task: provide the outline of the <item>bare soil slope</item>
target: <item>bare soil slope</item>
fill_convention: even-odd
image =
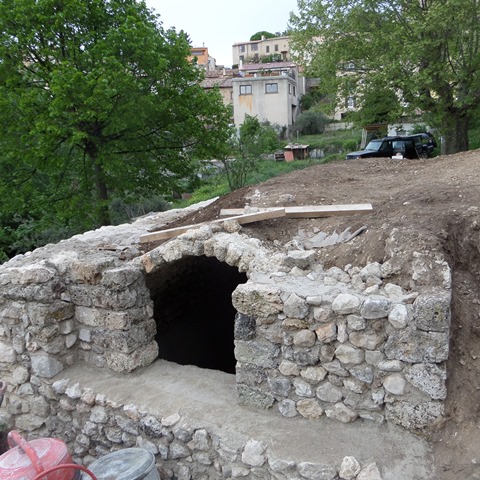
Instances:
[[[272,179],[264,183],[242,189],[222,197],[204,209],[185,218],[170,227],[217,219],[221,208],[240,208],[247,204],[253,206],[286,206],[372,203],[374,210],[373,214],[319,219],[276,219],[249,225],[244,228],[245,233],[280,246],[294,239],[300,229],[309,232],[340,232],[349,227],[352,232],[365,225],[366,231],[349,243],[320,249],[319,256],[326,266],[362,265],[369,261],[383,261],[385,254],[385,240],[394,228],[410,231],[408,244],[401,246],[416,251],[416,238],[425,245],[425,239],[429,239],[432,248],[444,252],[453,271],[453,285],[451,353],[447,368],[448,376],[447,419],[429,431],[418,433],[427,436],[432,445],[440,474],[439,480],[480,479],[480,216],[480,150],[426,160],[368,159],[338,162],[316,166]]]

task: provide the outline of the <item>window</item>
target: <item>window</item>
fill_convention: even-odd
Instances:
[[[352,109],[355,108],[355,98],[353,96],[349,96],[346,100],[346,106],[348,109]]]
[[[239,47],[239,51],[242,53],[246,52],[245,51],[245,45],[240,45]]]
[[[292,86],[290,83],[288,86],[288,93],[291,94],[292,92]]]
[[[296,96],[296,88],[297,87],[293,86],[293,95]]]
[[[244,60],[244,55],[240,55],[242,56],[239,56],[239,60],[243,62]]]
[[[266,46],[266,53],[270,53],[270,47],[268,46]]]
[[[278,52],[279,51],[279,47],[277,43],[274,47],[275,52]]]
[[[265,93],[278,93],[278,84],[276,83],[267,83],[265,86]]]
[[[258,51],[258,44],[251,44],[251,50],[254,51]]]
[[[240,95],[247,95],[252,94],[252,86],[250,85],[240,85]]]

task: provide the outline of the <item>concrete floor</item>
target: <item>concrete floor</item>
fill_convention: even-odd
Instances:
[[[235,376],[218,371],[203,369],[193,366],[184,366],[158,359],[150,366],[140,371],[125,375],[84,365],[77,365],[62,372],[56,379],[70,378],[70,386],[78,382],[82,388],[89,387],[116,402],[136,405],[139,409],[163,418],[179,412],[183,421],[195,428],[204,428],[224,439],[231,445],[241,447],[250,438],[264,442],[277,458],[299,462],[310,462],[339,466],[344,456],[355,456],[363,465],[375,461],[383,473],[383,480],[433,480],[435,476],[433,461],[427,442],[422,438],[393,425],[378,425],[372,422],[359,420],[347,425],[325,418],[315,421],[298,418],[286,418],[273,411],[257,410],[236,404]]]

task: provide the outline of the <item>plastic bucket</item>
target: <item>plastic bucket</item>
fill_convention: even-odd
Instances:
[[[65,443],[59,439],[49,438],[41,438],[28,442],[16,431],[11,431],[8,435],[8,443],[11,448],[0,457],[0,480],[29,480],[53,467],[57,467],[64,464],[71,464],[72,460]],[[63,469],[63,471],[55,471],[47,476],[48,480],[76,480],[79,473],[71,469]]]
[[[93,462],[88,468],[95,476],[97,480],[160,480],[160,479],[155,463],[155,456],[150,452],[144,449],[138,448],[127,448],[109,454]],[[82,480],[91,480],[84,473]]]

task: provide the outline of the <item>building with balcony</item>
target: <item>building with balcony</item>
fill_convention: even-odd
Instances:
[[[247,64],[259,62],[263,58],[270,57],[278,61],[290,61],[290,55],[289,36],[279,36],[281,37],[268,38],[262,37],[262,40],[235,43],[232,47],[232,55],[233,65]]]
[[[239,68],[239,76],[232,79],[233,90],[232,94],[234,110],[234,122],[237,128],[244,122],[246,115],[256,116],[260,122],[267,121],[282,128],[285,137],[290,135],[299,111],[300,98],[304,91],[304,78],[299,76],[297,64],[290,62],[276,62],[274,63],[246,64]]]

